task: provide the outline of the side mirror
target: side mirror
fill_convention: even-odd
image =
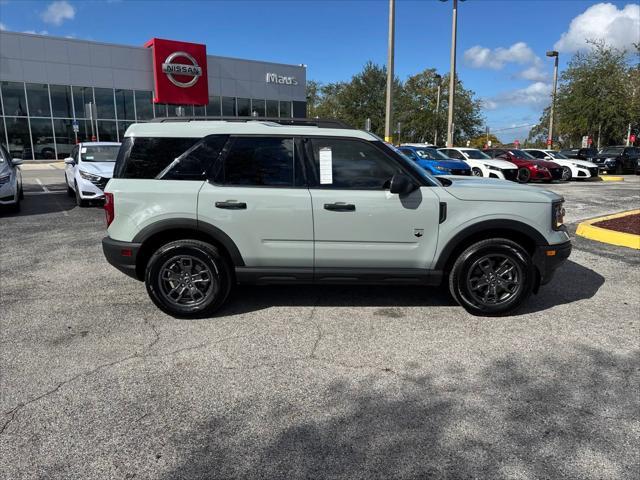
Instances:
[[[401,195],[410,193],[418,188],[418,187],[407,175],[403,174],[395,174],[392,178],[390,182],[390,193],[395,194]]]
[[[13,158],[11,162],[13,166],[17,166],[23,164],[23,159],[15,158]]]
[[[73,158],[72,157],[68,157],[64,159],[64,163],[69,165],[73,165],[75,162]]]

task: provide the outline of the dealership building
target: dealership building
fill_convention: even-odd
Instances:
[[[40,160],[66,157],[77,141],[120,141],[129,124],[169,116],[220,117],[306,117],[306,66],[292,65],[207,55],[205,45],[153,38],[143,46],[126,46],[4,31],[0,31],[0,142],[7,146],[13,156],[27,160]]]

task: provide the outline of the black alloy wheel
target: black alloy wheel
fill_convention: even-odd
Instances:
[[[480,168],[476,167],[473,167],[472,170],[472,175],[478,177],[483,177],[483,174]]]
[[[566,182],[570,181],[572,177],[572,173],[570,168],[566,166],[563,166],[562,169],[562,175],[561,180],[565,182]]]
[[[531,173],[529,169],[523,167],[518,169],[517,178],[518,182],[522,183],[526,183],[530,181],[531,177]]]

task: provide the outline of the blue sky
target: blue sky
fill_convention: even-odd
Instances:
[[[130,45],[141,45],[154,36],[207,44],[209,54],[308,65],[308,78],[324,82],[347,80],[369,60],[382,64],[386,63],[386,47],[388,4],[387,0],[209,1],[78,0],[38,1],[0,0],[0,28]],[[603,2],[580,0],[468,0],[459,3],[458,46],[458,73],[464,84],[485,101],[484,115],[490,128],[504,141],[525,138],[528,127],[505,129],[537,122],[543,107],[548,104],[553,61],[545,57],[545,51],[554,48],[561,50],[560,65],[561,70],[575,51],[586,47],[584,38],[601,37],[618,46],[640,41],[640,7],[632,1]],[[424,0],[396,0],[396,73],[401,79],[427,68],[435,68],[442,73],[448,73],[452,1]]]

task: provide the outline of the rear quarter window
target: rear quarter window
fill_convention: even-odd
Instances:
[[[200,138],[136,137],[127,137],[120,148],[114,171],[114,178],[145,179],[154,179],[179,157],[201,140]],[[200,165],[194,164],[195,170],[190,173],[195,173],[200,169]],[[165,171],[165,178],[168,178]]]

